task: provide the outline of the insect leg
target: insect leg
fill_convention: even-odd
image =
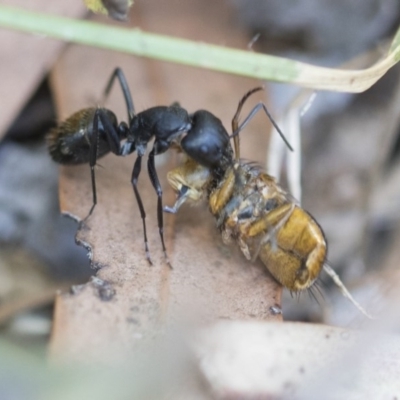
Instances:
[[[162,190],[157,174],[155,166],[154,158],[155,154],[155,148],[153,148],[149,154],[148,161],[148,171],[151,182],[157,194],[157,215],[159,232],[165,259],[168,265],[172,268],[172,266],[168,258],[168,257],[164,240],[163,217],[162,194]]]
[[[165,206],[164,208],[164,212],[170,213],[172,214],[176,214],[181,206],[189,199],[189,187],[183,185],[178,193],[177,199],[173,207]]]
[[[97,157],[97,153],[99,137],[99,127],[100,113],[100,109],[97,109],[93,120],[93,130],[89,138],[89,162],[91,174],[92,196],[92,205],[87,216],[82,220],[82,224],[89,218],[93,211],[97,203],[97,195],[95,175],[95,168]]]
[[[103,126],[103,130],[107,140],[109,146],[111,151],[116,155],[120,155],[121,151],[120,136],[118,132],[108,118],[103,109],[99,108],[96,111],[94,119],[96,120],[97,128],[98,132],[98,121],[100,120]],[[121,124],[121,130],[125,129],[123,124]]]
[[[248,237],[253,237],[265,232],[265,236],[261,238],[257,246],[257,248],[252,258],[254,260],[257,258],[261,248],[263,245],[269,242],[271,243],[271,247],[276,251],[277,247],[278,247],[276,235],[279,230],[284,226],[290,217],[293,211],[295,206],[292,204],[284,204],[266,214],[260,219],[252,224],[248,232]]]
[[[168,172],[167,179],[169,184],[177,194],[177,198],[173,207],[165,206],[163,211],[174,214],[177,213],[179,208],[188,200],[196,202],[203,198],[205,193],[205,189],[212,179],[211,171],[210,169],[199,164],[192,159],[188,158],[185,162],[176,168]]]
[[[128,84],[124,74],[121,68],[117,67],[113,72],[106,87],[104,91],[103,98],[103,103],[108,96],[114,82],[115,78],[117,78],[120,84],[125,100],[127,108],[129,120],[130,120],[134,117],[135,113],[134,107],[133,103],[132,98]]]
[[[145,220],[146,216],[142,200],[139,193],[137,186],[138,178],[140,174],[141,168],[141,164],[142,156],[138,155],[137,159],[136,159],[132,173],[131,181],[140,212],[141,217],[143,225],[144,238],[145,246],[146,257],[151,266],[152,263],[149,250],[148,245],[147,233]]]
[[[221,212],[228,202],[231,196],[235,186],[236,177],[234,171],[231,169],[224,179],[223,184],[219,187],[214,190],[210,195],[209,199],[209,203],[210,209],[213,215],[217,215]]]
[[[95,169],[97,158],[100,132],[99,123],[100,121],[104,129],[102,131],[106,137],[111,150],[113,153],[118,155],[120,152],[120,141],[118,133],[110,121],[109,118],[102,108],[97,108],[93,120],[93,129],[89,137],[89,164],[91,173],[92,195],[93,200],[92,205],[88,214],[83,220],[84,223],[91,215],[97,203],[97,195],[95,173]]]

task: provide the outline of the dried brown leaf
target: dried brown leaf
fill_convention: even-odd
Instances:
[[[13,120],[43,79],[65,44],[59,41],[53,40],[37,35],[31,35],[0,29],[0,44],[2,61],[0,65],[0,97],[3,101],[0,110],[0,136],[1,138]],[[18,0],[4,0],[2,4],[38,11],[47,12],[66,16],[79,18],[85,14],[85,8],[81,0],[73,0],[66,2],[55,2],[51,0],[33,0],[29,2]]]
[[[154,266],[149,266],[145,258],[143,241],[142,224],[130,182],[130,177],[135,155],[125,158],[110,155],[99,161],[103,168],[97,168],[98,204],[86,227],[78,233],[78,240],[90,249],[93,264],[100,269],[92,282],[58,298],[53,338],[53,351],[76,356],[89,351],[95,358],[100,346],[109,349],[131,347],[139,340],[152,333],[161,321],[211,321],[218,318],[281,320],[281,315],[273,315],[271,307],[280,305],[280,288],[260,264],[252,265],[235,249],[223,245],[211,215],[206,208],[185,208],[177,217],[165,216],[165,223],[168,252],[174,268],[170,269],[166,264],[161,250],[156,217],[156,195],[150,183],[144,166],[139,180],[140,190],[146,208],[149,245]],[[219,115],[228,128],[240,97],[259,83],[251,80],[126,56],[72,45],[59,62],[53,73],[53,81],[61,119],[82,107],[95,104],[94,99],[99,99],[110,73],[117,66],[122,67],[128,79],[137,111],[158,104],[169,104],[177,100],[190,111],[206,108]],[[210,3],[206,9],[201,1],[159,3],[154,0],[135,7],[136,24],[146,29],[193,38],[212,36],[216,42],[225,40],[246,46],[246,36],[235,30],[224,6],[219,3]],[[83,218],[91,207],[91,192],[89,166],[62,168],[60,182],[61,211]],[[250,158],[263,159],[267,137],[260,130],[267,131],[265,120],[251,126],[259,128],[255,138],[243,137],[243,153]],[[166,173],[171,166],[164,157],[158,156],[157,167],[164,191],[164,202],[169,205],[175,200],[165,181]],[[120,90],[115,88],[107,105],[126,121],[126,110]],[[212,29],[204,30],[205,19]]]

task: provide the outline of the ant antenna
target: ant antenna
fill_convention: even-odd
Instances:
[[[239,125],[239,119],[240,113],[245,102],[252,94],[258,91],[266,89],[262,86],[253,89],[246,93],[240,101],[236,112],[232,120],[232,135],[229,137],[234,139],[235,156],[238,160],[240,157],[239,134],[244,127],[249,123],[254,116],[259,110],[263,109],[265,113],[285,143],[289,150],[293,151],[292,147],[279,127],[272,117],[267,108],[263,102],[258,103],[250,112],[241,125]]]
[[[239,135],[238,135],[242,128],[240,127],[239,126],[239,120],[240,114],[244,104],[249,97],[254,93],[258,91],[264,90],[264,86],[258,87],[257,87],[251,90],[245,94],[238,104],[237,110],[232,120],[232,134],[230,137],[234,139],[234,144],[236,160],[240,158],[240,140]]]

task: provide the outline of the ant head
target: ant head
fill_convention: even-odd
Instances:
[[[191,115],[192,121],[192,128],[185,137],[181,140],[181,146],[186,153],[193,159],[201,165],[211,168],[218,168],[227,159],[232,160],[232,150],[229,139],[229,136],[221,121],[211,113],[205,110],[200,110]]]

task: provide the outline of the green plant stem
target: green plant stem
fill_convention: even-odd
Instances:
[[[254,52],[229,48],[144,32],[139,29],[130,29],[115,27],[87,21],[75,20],[63,17],[32,12],[8,6],[0,5],[0,26],[30,33],[36,33],[63,40],[137,55],[172,62],[255,78],[295,84],[309,88],[353,92],[360,92],[369,88],[393,66],[400,59],[400,30],[396,34],[387,56],[369,68],[362,70],[344,70],[319,67],[279,57],[260,54]]]
[[[295,62],[283,58],[259,54],[253,52],[228,48],[209,44],[144,32],[139,29],[128,29],[105,25],[88,21],[75,20],[58,16],[42,14],[11,7],[0,5],[0,26],[27,32],[41,34],[67,41],[129,53],[140,56],[152,58],[241,75],[284,82],[293,80],[298,73]]]

